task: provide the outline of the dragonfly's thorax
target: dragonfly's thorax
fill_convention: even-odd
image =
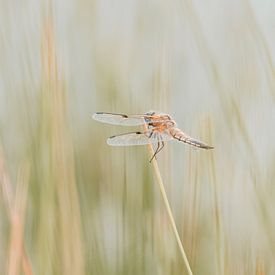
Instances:
[[[154,127],[165,129],[169,128],[177,126],[176,125],[176,123],[169,114],[159,113],[152,111],[145,113],[150,117],[146,117],[145,120],[149,127],[149,128]]]
[[[153,119],[154,120],[147,121],[149,127],[151,127],[164,128],[162,129],[169,128],[177,126],[176,125],[175,121],[171,120]]]

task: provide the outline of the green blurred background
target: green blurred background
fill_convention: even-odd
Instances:
[[[124,127],[103,125],[91,119],[95,111],[126,113],[144,113],[152,109],[170,113],[181,128],[189,134],[215,146],[213,151],[195,150],[184,144],[170,142],[158,156],[161,173],[179,232],[194,274],[209,275],[234,274],[275,274],[275,190],[274,186],[275,168],[275,69],[274,65],[275,45],[275,2],[266,0],[221,1],[179,0],[172,1],[112,0],[7,1],[1,0],[0,5],[0,170],[1,189],[0,210],[0,274],[77,274],[116,275],[141,274],[147,275],[187,274],[168,220],[161,196],[155,182],[146,146],[118,148],[110,147],[105,143],[108,136],[133,130]]]

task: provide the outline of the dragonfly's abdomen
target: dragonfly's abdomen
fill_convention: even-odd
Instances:
[[[186,136],[185,135],[180,129],[176,128],[171,128],[170,131],[170,133],[173,137],[174,138],[180,141],[184,141],[186,140]]]
[[[196,147],[206,149],[213,149],[213,147],[206,144],[202,142],[187,135],[180,130],[181,129],[175,128],[171,128],[170,131],[170,133],[173,137],[174,138],[178,140],[189,144]]]

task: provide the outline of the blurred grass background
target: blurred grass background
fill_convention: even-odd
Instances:
[[[1,183],[0,218],[0,274],[187,274],[185,269],[158,190],[155,186],[152,169],[146,147],[113,148],[107,146],[105,139],[111,135],[132,130],[100,124],[92,120],[91,115],[96,111],[127,113],[143,113],[152,109],[169,113],[187,133],[215,146],[212,152],[199,151],[178,143],[170,143],[158,156],[159,165],[181,238],[194,274],[275,274],[275,190],[274,186],[275,136],[275,72],[273,61],[275,57],[274,19],[275,5],[272,1],[219,1],[215,0],[137,1],[82,0],[78,1],[44,1],[28,0],[23,2],[13,1],[1,1],[0,18],[0,176]]]

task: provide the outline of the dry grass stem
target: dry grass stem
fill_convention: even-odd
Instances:
[[[161,194],[163,198],[165,206],[172,229],[176,239],[178,245],[185,265],[189,275],[193,274],[187,257],[180,238],[171,209],[166,193],[162,179],[158,165],[156,158],[154,158],[151,163],[152,163],[154,170],[155,175],[156,177],[156,181],[160,189]],[[154,150],[152,144],[148,144],[148,149],[151,156],[154,154]]]

